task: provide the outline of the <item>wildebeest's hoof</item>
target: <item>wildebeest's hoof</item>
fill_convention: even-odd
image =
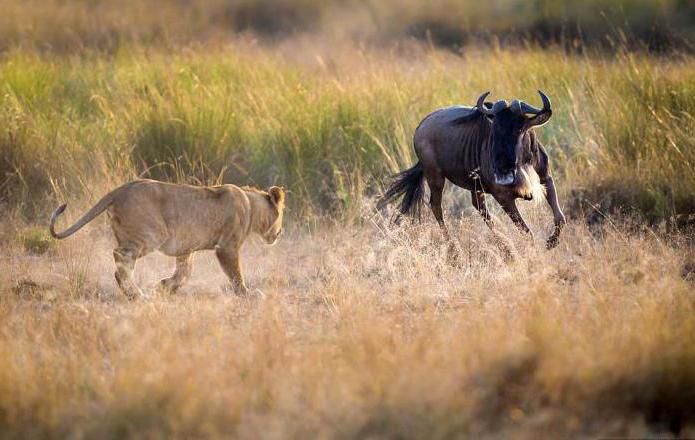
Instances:
[[[171,278],[167,278],[162,280],[158,283],[157,288],[158,290],[165,293],[173,294],[177,292],[180,286]]]
[[[226,293],[230,293],[236,296],[243,297],[248,297],[249,295],[249,291],[245,285],[241,285],[241,286],[233,284],[231,284],[223,287],[223,291]]]
[[[512,263],[516,261],[516,254],[509,247],[508,249],[504,249],[502,250],[503,256],[504,261],[507,263]]]
[[[124,292],[124,297],[129,301],[134,301],[144,297],[144,294],[140,291],[127,291],[129,292]]]
[[[452,266],[457,267],[461,267],[462,263],[461,255],[458,249],[454,243],[450,243],[447,249],[447,263]]]
[[[559,238],[554,236],[552,236],[547,240],[546,245],[546,247],[549,251],[550,250],[556,247],[559,243]]]

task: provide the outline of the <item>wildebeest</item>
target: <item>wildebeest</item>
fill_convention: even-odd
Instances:
[[[443,217],[441,203],[445,180],[470,191],[473,204],[489,227],[493,230],[493,224],[485,204],[485,193],[491,194],[521,231],[532,234],[517,209],[515,199],[522,198],[528,200],[546,197],[554,215],[554,231],[547,241],[548,249],[556,247],[565,218],[559,205],[554,182],[550,172],[547,153],[532,129],[542,125],[550,119],[552,112],[550,100],[543,92],[539,91],[544,107],[539,109],[519,100],[513,100],[509,105],[504,99],[494,103],[484,102],[490,91],[480,96],[475,107],[455,106],[439,109],[428,115],[421,121],[414,134],[414,146],[419,162],[412,167],[396,175],[393,182],[378,204],[379,210],[399,196],[403,196],[399,209],[400,214],[419,211],[424,191],[423,184],[426,179],[430,190],[430,207],[447,240],[449,236]]]

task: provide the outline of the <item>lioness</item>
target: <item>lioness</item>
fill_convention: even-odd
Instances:
[[[57,217],[63,213],[67,205],[63,204],[53,212],[50,221],[50,234],[59,240],[70,236],[107,209],[118,245],[113,254],[117,269],[115,273],[116,281],[125,295],[131,299],[143,294],[131,278],[137,259],[155,250],[176,258],[176,270],[172,276],[161,281],[161,287],[174,292],[191,275],[192,253],[199,250],[214,249],[220,265],[231,281],[236,290],[245,294],[247,290],[241,271],[239,251],[246,238],[252,233],[257,233],[269,244],[274,244],[282,230],[285,193],[281,187],[274,186],[265,191],[247,187],[242,188],[232,185],[205,187],[166,183],[150,180],[137,180],[123,185],[107,194],[72,226],[62,233],[56,233],[54,227]]]

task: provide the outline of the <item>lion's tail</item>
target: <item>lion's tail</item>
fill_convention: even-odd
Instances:
[[[49,228],[51,236],[58,239],[63,239],[75,233],[85,225],[91,221],[109,207],[112,203],[119,188],[107,194],[101,199],[86,213],[74,224],[64,231],[57,233],[54,228],[56,219],[63,213],[67,206],[67,204],[63,204],[53,211],[50,220],[50,224]]]

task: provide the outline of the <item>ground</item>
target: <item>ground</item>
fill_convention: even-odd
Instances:
[[[612,223],[591,230],[581,222],[571,222],[556,250],[546,251],[542,240],[550,232],[551,216],[544,206],[523,205],[537,236],[533,242],[522,237],[503,219],[500,228],[516,249],[516,261],[505,262],[479,217],[466,210],[460,220],[450,220],[462,253],[457,265],[451,265],[441,236],[431,221],[394,227],[373,214],[364,214],[356,224],[327,224],[313,228],[291,223],[277,246],[267,247],[254,240],[244,247],[243,262],[251,295],[241,298],[230,291],[211,251],[197,254],[192,280],[176,295],[157,292],[153,286],[173,270],[173,259],[154,254],[140,260],[135,277],[150,297],[130,302],[117,292],[108,226],[103,218],[39,255],[14,240],[3,245],[0,289],[0,432],[9,437],[57,435],[96,438],[130,435],[160,437],[219,436],[232,434],[242,438],[407,438],[577,436],[670,436],[677,432],[693,435],[695,302],[692,254],[684,238]]]

